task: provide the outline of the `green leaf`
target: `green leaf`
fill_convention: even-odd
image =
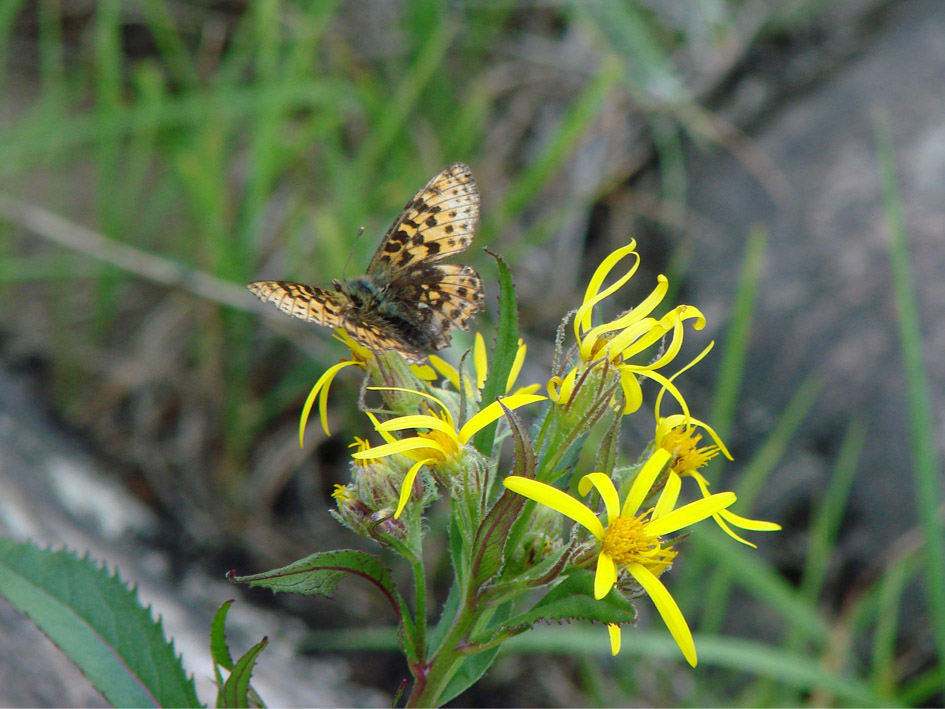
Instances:
[[[338,584],[346,574],[357,576],[374,585],[388,601],[394,610],[399,622],[409,616],[404,600],[398,592],[387,568],[375,556],[356,550],[337,550],[316,553],[283,567],[258,574],[245,576],[237,576],[231,572],[226,577],[236,583],[244,583],[254,587],[264,587],[276,592],[288,592],[306,595],[319,595],[332,598]]]
[[[437,651],[452,623],[458,611],[461,597],[461,589],[458,583],[453,583],[450,587],[448,595],[436,627],[430,635],[429,640],[429,646],[431,650],[431,654]]]
[[[524,497],[506,489],[484,519],[479,528],[473,546],[471,569],[473,583],[478,586],[490,579],[501,569],[505,546],[509,539],[509,533],[513,523],[517,520],[526,501]],[[499,401],[503,409],[509,424],[515,445],[515,452],[513,474],[534,479],[536,466],[536,457],[529,438],[519,417]]]
[[[477,682],[486,672],[495,660],[502,644],[499,644],[465,659],[443,691],[436,699],[438,705],[442,706],[456,697]],[[496,608],[493,619],[503,621],[509,617],[512,607],[512,602],[507,602]]]
[[[211,625],[210,642],[211,657],[214,663],[229,671],[233,670],[233,661],[226,641],[225,632],[225,622],[228,611],[234,601],[228,600],[222,604],[215,614],[214,618]]]
[[[636,614],[633,604],[614,588],[604,599],[596,600],[593,595],[594,573],[581,570],[568,575],[563,581],[555,586],[530,610],[507,621],[503,624],[505,628],[528,627],[539,621],[555,621],[559,622],[579,619],[604,623],[631,624],[635,622]]]
[[[499,311],[496,337],[491,357],[488,375],[482,391],[481,400],[484,407],[506,392],[507,383],[518,348],[519,333],[515,292],[510,270],[501,257],[487,250],[496,261],[498,267],[500,292],[499,297]],[[491,456],[498,422],[494,422],[475,435],[475,448],[485,456]]]
[[[437,700],[437,705],[442,706],[456,697],[477,682],[488,670],[494,662],[501,647],[497,646],[465,659]]]
[[[919,524],[927,553],[927,567],[925,575],[926,600],[930,621],[929,629],[936,647],[940,681],[945,689],[945,541],[945,526],[941,520],[940,507],[943,495],[942,472],[936,430],[936,418],[932,394],[936,388],[925,358],[922,325],[916,292],[917,281],[911,270],[910,256],[889,116],[875,110],[874,126],[884,207],[890,242],[890,262],[895,295],[898,329],[907,394],[912,462],[910,466]]]
[[[80,558],[70,552],[41,549],[32,544],[0,539],[0,593],[13,607],[27,615],[78,667],[111,704],[118,706],[200,706],[192,680],[187,676],[172,643],[165,638],[160,621],[155,622],[149,609],[142,606],[135,591],[127,587],[116,574],[111,574],[85,557]]]
[[[259,655],[268,644],[268,638],[264,636],[261,641],[248,650],[237,662],[223,686],[218,695],[217,707],[232,707],[243,708],[251,706],[263,706],[262,702],[251,688],[250,683],[252,672]]]

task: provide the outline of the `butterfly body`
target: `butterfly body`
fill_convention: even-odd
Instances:
[[[287,314],[321,325],[344,328],[357,342],[377,352],[397,350],[410,362],[421,362],[427,352],[442,349],[450,344],[450,333],[453,328],[467,329],[467,320],[483,306],[482,280],[471,266],[439,263],[442,259],[466,249],[471,242],[479,215],[478,191],[468,167],[456,162],[429,181],[411,200],[383,238],[364,275],[343,281],[333,280],[333,290],[283,281],[259,281],[249,284],[249,289],[262,300],[272,302]]]

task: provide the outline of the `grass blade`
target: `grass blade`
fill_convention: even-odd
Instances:
[[[884,204],[890,241],[890,257],[908,402],[914,481],[919,522],[925,541],[927,560],[925,580],[932,633],[937,650],[941,677],[945,683],[945,530],[938,515],[942,500],[941,478],[942,472],[937,456],[934,435],[936,428],[929,395],[931,385],[922,350],[923,342],[906,237],[889,124],[885,116],[877,114],[874,118],[874,132],[876,141]]]

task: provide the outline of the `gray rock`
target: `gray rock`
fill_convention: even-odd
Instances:
[[[188,671],[194,675],[201,700],[212,707],[216,696],[209,650],[209,627],[215,609],[227,599],[239,598],[241,590],[216,575],[191,569],[179,583],[171,580],[171,561],[144,542],[157,523],[147,508],[60,431],[51,425],[36,409],[27,389],[8,373],[0,370],[0,525],[1,535],[18,540],[30,539],[40,545],[73,550],[118,569],[123,580],[138,587],[140,599],[161,617],[167,635],[174,641]],[[350,669],[343,660],[304,658],[295,652],[305,632],[303,625],[284,615],[258,609],[246,602],[236,602],[227,619],[229,645],[235,654],[244,651],[266,634],[272,640],[260,658],[253,676],[253,685],[269,706],[382,706],[390,702],[378,692],[346,684]],[[67,659],[31,622],[0,599],[0,682],[0,706],[106,706],[103,698]]]
[[[688,208],[698,217],[689,223],[685,237],[693,255],[686,301],[704,306],[710,316],[709,335],[719,338],[726,323],[748,233],[756,223],[770,226],[764,274],[758,300],[734,444],[755,442],[766,433],[806,375],[817,373],[824,382],[823,392],[762,501],[784,511],[804,507],[826,487],[845,426],[856,415],[865,417],[870,426],[851,501],[850,524],[840,532],[847,562],[874,563],[879,550],[916,523],[905,390],[890,269],[888,228],[881,195],[875,126],[878,119],[888,121],[894,143],[915,288],[918,294],[934,411],[945,411],[945,207],[945,130],[942,93],[945,82],[945,3],[926,0],[893,4],[863,51],[803,96],[794,97],[753,134],[754,149],[765,156],[772,170],[750,170],[729,151],[710,157],[696,157]],[[804,477],[792,479],[791,470],[806,470]]]

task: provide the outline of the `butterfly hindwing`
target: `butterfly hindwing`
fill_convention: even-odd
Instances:
[[[482,282],[477,272],[471,266],[455,264],[423,264],[412,270],[407,277],[402,277],[391,284],[391,290],[402,294],[405,302],[414,303],[417,318],[424,323],[424,328],[433,335],[436,350],[450,345],[450,331],[455,328],[466,330],[468,319],[483,307]]]

